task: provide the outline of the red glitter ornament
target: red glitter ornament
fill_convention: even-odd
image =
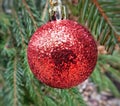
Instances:
[[[70,88],[79,84],[89,77],[93,70],[96,64],[97,58],[97,47],[95,42],[92,36],[88,30],[84,27],[76,22],[69,20],[57,20],[59,21],[55,21],[49,22],[42,26],[35,32],[31,38],[29,43],[27,52],[28,60],[30,67],[33,73],[39,80],[47,85],[57,88]]]

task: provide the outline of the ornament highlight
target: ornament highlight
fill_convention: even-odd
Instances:
[[[93,71],[97,61],[97,46],[93,37],[87,29],[81,25],[76,22],[69,20],[60,20],[56,21],[53,21],[49,22],[37,29],[37,30],[32,36],[28,45],[27,55],[28,57],[28,62],[32,72],[37,78],[39,80],[49,86],[57,88],[70,88],[75,86],[81,83],[90,76],[90,75]]]

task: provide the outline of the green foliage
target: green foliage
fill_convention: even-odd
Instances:
[[[100,55],[99,58],[98,63],[95,70],[92,75],[91,77],[92,81],[96,83],[98,86],[100,90],[106,90],[112,92],[114,96],[116,96],[120,97],[119,87],[118,89],[115,85],[115,83],[116,81],[120,83],[120,76],[119,67],[116,67],[115,64],[120,64],[120,59],[119,61],[120,56],[120,52],[116,52],[116,51],[112,54],[114,55]]]
[[[46,0],[13,0],[12,13],[10,14],[6,14],[3,12],[0,13],[0,106],[86,106],[82,97],[77,88],[75,88],[64,90],[51,88],[43,84],[36,79],[32,73],[28,65],[27,58],[27,46],[30,38],[33,33],[36,29],[47,21],[48,21],[47,2]],[[120,29],[119,18],[119,14],[113,15],[115,13],[119,13],[119,4],[120,4],[118,0],[112,0],[105,2],[105,0],[99,0],[100,5],[107,15],[112,24],[112,26],[106,21],[92,1],[88,0],[79,0],[78,6],[74,6],[70,3],[65,3],[71,10],[73,15],[80,17],[78,21],[85,25],[91,30],[93,34],[100,42],[100,43],[105,45],[109,52],[113,52],[113,55],[99,55],[98,63],[90,79],[97,85],[99,90],[107,90],[111,92],[116,96],[119,97],[120,95],[119,91],[111,78],[120,83],[120,71],[119,73],[120,68],[119,66],[120,62],[119,57],[120,59],[120,51],[113,51],[114,46],[118,43],[115,34],[119,34]]]
[[[4,74],[5,83],[4,90],[3,88],[4,95],[8,95],[4,97],[4,102],[5,106],[21,106],[23,102],[23,97],[25,93],[24,94],[23,85],[23,79],[22,81],[23,77],[23,73],[24,75],[23,71],[20,66],[21,66],[16,57],[15,56],[15,60],[14,58],[13,61],[8,62],[7,67],[7,69]]]
[[[120,59],[119,61],[120,55],[120,51],[116,51],[112,54],[114,55],[100,55],[98,61],[98,63],[95,70],[91,76],[92,81],[98,86],[99,90],[106,90],[112,92],[114,96],[116,96],[120,97],[120,93],[119,88],[116,87],[114,81],[120,82],[120,71],[119,73],[120,66],[116,66],[116,64],[120,64]]]

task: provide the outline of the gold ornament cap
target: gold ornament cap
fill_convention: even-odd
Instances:
[[[49,0],[50,6],[49,13],[50,17],[50,21],[57,20],[61,20],[66,19],[66,9],[64,5],[62,5],[62,1],[60,0]]]

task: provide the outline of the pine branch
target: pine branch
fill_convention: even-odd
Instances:
[[[15,17],[16,21],[20,34],[18,35],[20,35],[22,40],[21,43],[21,44],[25,45],[25,43],[23,42],[25,42],[23,33],[22,32],[20,25],[20,22],[18,21],[19,19],[15,10],[13,10],[13,16]]]
[[[111,30],[112,28],[115,33],[116,38],[118,35],[119,34],[120,35],[117,31],[110,20],[109,19],[107,15],[106,15],[104,10],[102,9],[97,0],[92,0],[92,1],[96,6],[97,7],[99,12],[104,18],[111,28]],[[118,34],[117,35],[117,33],[118,33]]]
[[[14,1],[14,9],[13,9],[16,13],[17,15],[16,20],[17,18],[17,29],[16,26],[15,27],[16,23],[14,22],[12,23],[14,23],[12,27],[15,29],[13,30],[16,35],[14,34],[15,36],[17,35],[18,37],[16,38],[19,38],[15,40],[17,41],[17,44],[18,46],[23,43],[18,42],[18,40],[19,39],[20,40],[21,38],[20,37],[22,34],[24,42],[23,45],[24,43],[27,44],[29,40],[29,39],[33,33],[37,28],[37,26],[40,26],[43,22],[41,20],[40,15],[36,8],[34,3],[33,0],[28,1],[26,0],[27,1],[23,0],[24,1],[19,0],[19,4],[21,5],[18,5],[18,2]],[[18,29],[21,30],[19,33]],[[14,13],[13,16],[15,15]],[[20,33],[21,31],[21,35]]]
[[[29,8],[26,2],[26,0],[22,0],[22,1],[28,12],[34,24],[35,29],[39,28],[37,26],[37,24]]]
[[[17,57],[14,57],[13,63],[11,59],[8,63],[7,70],[4,75],[5,80],[4,93],[5,95],[7,92],[7,96],[4,95],[3,99],[4,97],[4,100],[5,106],[21,106],[23,103],[24,90],[22,89],[23,87],[23,81],[22,83],[23,77],[23,72],[20,67],[20,64],[18,62]]]
[[[108,63],[112,62],[110,63],[112,64],[116,64],[114,63],[119,64],[120,64],[119,58],[120,58],[119,52],[115,51],[112,56],[110,55],[100,55],[99,58],[98,63],[95,70],[94,71],[91,77],[93,82],[97,85],[100,90],[103,90],[108,91],[108,90],[115,96],[120,97],[120,93],[119,91],[120,87],[119,89],[117,84],[116,86],[116,83],[114,83],[114,81],[117,82],[119,85],[120,83],[120,76],[119,78],[120,74],[119,69],[116,69]]]
[[[87,106],[87,104],[85,103],[85,101],[83,100],[83,97],[81,95],[78,89],[77,88],[73,88],[70,91],[71,96],[74,95],[73,99],[76,101],[74,103],[75,103],[75,106],[77,105],[78,106],[80,105],[80,106]],[[78,102],[78,103],[77,102]],[[77,103],[77,104],[76,103]]]

